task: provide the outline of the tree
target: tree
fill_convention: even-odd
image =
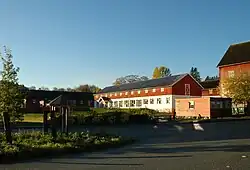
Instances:
[[[29,90],[36,90],[36,87],[35,86],[31,86],[30,88],[29,86]]]
[[[57,87],[53,87],[52,90],[54,91],[58,91],[58,88]]]
[[[205,78],[205,81],[213,80],[217,80],[218,78],[218,76],[210,76],[212,77],[208,76]]]
[[[58,88],[57,91],[67,91],[63,88]]]
[[[159,69],[161,79],[163,77],[170,76],[171,74],[171,73],[170,69],[164,66],[160,66]]]
[[[135,82],[148,80],[149,78],[145,76],[133,75],[128,75],[126,76],[117,78],[113,83],[113,85],[117,85],[116,86],[124,84],[131,83]]]
[[[14,66],[13,62],[12,61],[13,57],[11,53],[11,50],[4,46],[4,51],[3,56],[0,52],[0,56],[3,64],[3,69],[1,72],[2,79],[0,85],[0,113],[2,113],[6,112],[10,115],[11,121],[15,121],[22,120],[24,113],[22,113],[21,107],[23,106],[24,102],[25,94],[21,92],[20,85],[19,87],[18,80],[18,76],[19,68]]]
[[[248,73],[244,73],[236,76],[225,79],[222,83],[223,85],[223,90],[221,89],[224,95],[231,98],[235,104],[239,104],[246,103],[250,102],[250,76]]]
[[[90,92],[95,93],[97,93],[102,89],[94,85],[89,85],[89,88]]]
[[[90,89],[88,84],[84,84],[86,85],[80,85],[76,88],[75,89],[76,92],[90,92]]]
[[[50,89],[46,87],[43,86],[38,89],[39,90],[50,91]]]
[[[197,68],[196,67],[192,67],[190,71],[190,75],[196,80],[199,82],[201,81],[201,79],[200,74]]]
[[[159,66],[161,67],[155,67],[155,69],[154,69],[152,78],[154,79],[161,78],[168,76],[172,75],[171,74],[171,73],[170,69],[164,66]]]
[[[159,68],[157,67],[156,66],[153,72],[152,78],[155,79],[160,78],[161,74]]]

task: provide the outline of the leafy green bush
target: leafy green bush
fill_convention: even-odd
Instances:
[[[27,159],[35,157],[46,156],[54,155],[59,153],[68,152],[91,151],[107,147],[116,146],[128,143],[133,142],[133,140],[123,138],[119,136],[114,136],[106,134],[91,134],[86,132],[76,133],[70,133],[67,135],[64,133],[57,133],[57,139],[53,140],[52,134],[44,134],[40,132],[36,131],[37,132],[16,133],[12,133],[13,140],[13,144],[9,145],[5,140],[5,136],[4,133],[0,133],[0,162],[5,163],[8,161],[13,161],[23,159]]]
[[[86,124],[98,124],[102,125],[115,124],[119,124],[138,123],[148,123],[152,122],[152,118],[155,114],[156,115],[160,113],[154,110],[144,108],[142,109],[118,109],[114,108],[110,109],[104,108],[97,108],[87,112],[74,112],[72,116],[73,121],[74,123],[72,124],[77,124],[81,125]]]

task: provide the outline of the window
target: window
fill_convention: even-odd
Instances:
[[[130,107],[134,107],[135,105],[135,100],[130,100]]]
[[[128,92],[125,92],[125,95],[128,95]]]
[[[209,94],[213,94],[213,89],[209,89]]]
[[[123,107],[123,101],[119,101],[119,107]]]
[[[161,92],[164,92],[164,88],[161,88]]]
[[[145,93],[148,93],[148,90],[145,90]]]
[[[161,104],[161,98],[157,98],[157,104]]]
[[[106,94],[105,97],[108,97],[108,94]]]
[[[189,109],[194,109],[195,107],[194,101],[189,101]]]
[[[109,103],[109,107],[113,107],[113,102],[111,100]]]
[[[185,95],[191,96],[190,95],[190,84],[185,84]]]
[[[69,100],[66,102],[70,105],[76,105],[76,100]]]
[[[138,90],[138,94],[140,94],[140,90]]]
[[[166,104],[169,104],[170,102],[170,97],[166,97]]]
[[[143,104],[148,104],[148,99],[143,99]]]
[[[234,71],[228,71],[228,77],[230,78],[234,77]]]
[[[154,99],[151,98],[150,100],[150,104],[154,104]]]
[[[84,104],[83,100],[80,100],[80,104],[83,105]]]
[[[151,90],[154,92],[156,92],[156,89]]]
[[[122,96],[122,93],[120,93],[120,96]]]
[[[131,95],[135,94],[133,93],[135,92],[131,91]]]
[[[118,101],[114,101],[114,107],[117,108],[118,108]]]
[[[111,98],[112,94],[112,92],[110,95]]]
[[[129,100],[125,100],[124,103],[125,107],[129,107]]]
[[[32,99],[32,103],[35,104],[36,103],[36,99]]]
[[[142,100],[136,100],[136,107],[141,107],[142,105]]]
[[[115,93],[115,96],[117,96],[117,93]]]

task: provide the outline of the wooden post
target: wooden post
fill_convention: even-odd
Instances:
[[[68,135],[68,116],[69,110],[67,106],[65,109],[65,131]]]
[[[61,115],[61,131],[64,132],[65,132],[65,109],[62,105],[60,109]]]
[[[6,137],[6,141],[10,144],[12,144],[11,128],[10,125],[10,117],[8,113],[6,112],[4,112],[3,115],[4,129]]]
[[[55,141],[57,137],[56,126],[55,117],[55,113],[54,109],[52,109],[51,114],[51,129],[53,138]]]
[[[48,133],[48,111],[47,110],[43,112],[43,129],[44,133]]]

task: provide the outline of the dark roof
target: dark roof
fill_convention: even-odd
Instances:
[[[226,65],[242,63],[243,62],[250,62],[250,41],[246,42],[245,42],[237,44],[230,45],[228,49],[217,66],[217,67]]]
[[[204,89],[213,88],[217,88],[219,85],[219,79],[215,79],[217,80],[209,80],[200,82],[200,83],[203,87]]]
[[[42,99],[41,100],[43,99],[52,100],[59,96],[59,95],[63,95],[74,96],[72,97],[76,99],[79,98],[90,98],[94,95],[92,93],[88,92],[73,92],[57,91],[53,91],[37,90],[28,90],[27,92],[26,99],[31,99],[29,98],[36,99],[40,99],[38,100]]]
[[[137,89],[148,88],[152,87],[165,86],[170,86],[187,75],[189,74],[180,74],[178,75],[174,75],[161,78],[157,79],[152,79],[144,81],[139,81],[137,82],[124,84],[116,86],[112,86],[106,87],[99,92],[99,93],[103,93],[114,92],[130,90]]]

